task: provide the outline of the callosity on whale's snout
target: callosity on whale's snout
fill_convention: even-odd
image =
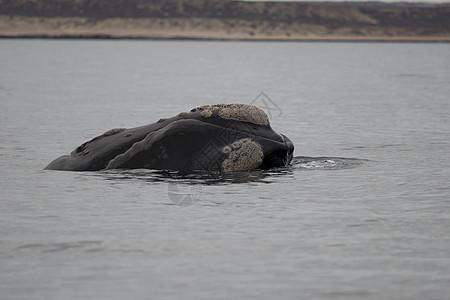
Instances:
[[[69,155],[60,157],[49,164],[46,168],[52,170],[93,171],[107,169],[135,169],[142,168],[191,172],[200,170],[213,171],[243,171],[255,169],[266,169],[288,165],[292,159],[294,147],[289,138],[272,130],[267,116],[262,110],[255,106],[242,104],[220,104],[197,107],[186,113],[181,113],[174,117],[166,119],[161,119],[157,122],[149,125],[128,129],[120,128],[111,130],[79,146]]]

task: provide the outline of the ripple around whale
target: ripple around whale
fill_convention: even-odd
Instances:
[[[336,171],[355,168],[359,167],[369,161],[364,159],[337,157],[313,157],[297,156],[292,159],[291,165],[283,166],[266,170],[255,170],[231,172],[203,171],[198,171],[187,173],[176,171],[142,169],[126,170],[122,169],[110,170],[106,170],[99,172],[93,172],[85,173],[89,176],[93,176],[102,178],[112,183],[129,181],[132,182],[142,182],[151,184],[155,183],[159,184],[162,183],[182,185],[223,185],[245,183],[272,183],[277,178],[288,178],[299,172],[308,171]]]
[[[291,164],[293,168],[297,169],[312,170],[337,170],[356,168],[369,160],[363,159],[354,158],[334,157],[312,157],[298,156],[294,157]]]

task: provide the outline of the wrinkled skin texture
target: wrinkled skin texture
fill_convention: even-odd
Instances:
[[[294,147],[291,141],[285,136],[273,131],[264,112],[257,107],[246,105],[215,105],[195,108],[188,113],[183,113],[168,119],[162,119],[155,123],[149,125],[128,129],[113,129],[79,146],[69,155],[61,156],[49,164],[45,169],[54,170],[83,171],[94,171],[108,169],[136,169],[140,168],[191,172],[203,170],[208,171],[244,171],[254,169],[265,169],[288,165],[292,159]],[[226,114],[231,107],[232,113]]]

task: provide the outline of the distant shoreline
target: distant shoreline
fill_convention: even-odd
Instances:
[[[159,1],[139,0],[127,2],[120,0],[79,0],[75,3],[59,0],[29,0],[17,1],[0,1],[0,38],[53,38],[76,39],[137,39],[160,40],[228,40],[251,41],[328,41],[445,42],[450,42],[450,5],[438,5],[370,2],[366,3],[340,2],[253,2],[214,0],[171,0]]]
[[[24,39],[63,40],[131,40],[136,41],[140,40],[147,41],[199,41],[246,42],[333,42],[366,43],[374,42],[375,43],[450,43],[450,38],[435,38],[431,37],[423,38],[401,38],[403,39],[393,38],[388,39],[384,38],[361,38],[357,37],[351,38],[348,37],[344,38],[328,38],[324,37],[316,38],[292,39],[249,39],[207,38],[171,37],[146,37],[124,36],[91,35],[60,35],[56,36],[46,35],[9,35],[11,36],[0,35],[0,40],[13,39],[17,40]]]
[[[21,38],[108,39],[186,40],[228,40],[251,41],[380,41],[437,42],[450,42],[450,34],[445,33],[433,34],[422,34],[402,28],[395,27],[381,28],[369,25],[365,27],[343,26],[332,30],[326,26],[315,24],[289,24],[280,22],[275,25],[266,21],[258,21],[257,26],[254,21],[240,20],[225,21],[218,19],[206,19],[196,18],[187,19],[177,18],[168,19],[130,18],[113,18],[98,20],[91,20],[87,18],[75,17],[57,17],[47,18],[43,17],[5,16],[0,15],[0,38]]]

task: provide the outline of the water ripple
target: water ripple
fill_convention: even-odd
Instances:
[[[89,248],[93,246],[97,246],[101,244],[101,241],[77,241],[75,242],[52,243],[44,244],[28,244],[17,247],[15,250],[37,250],[43,253],[60,252],[77,248]]]
[[[294,169],[317,170],[335,170],[350,169],[355,168],[361,165],[368,160],[361,159],[355,158],[331,157],[308,157],[298,156],[293,159],[292,165]]]

